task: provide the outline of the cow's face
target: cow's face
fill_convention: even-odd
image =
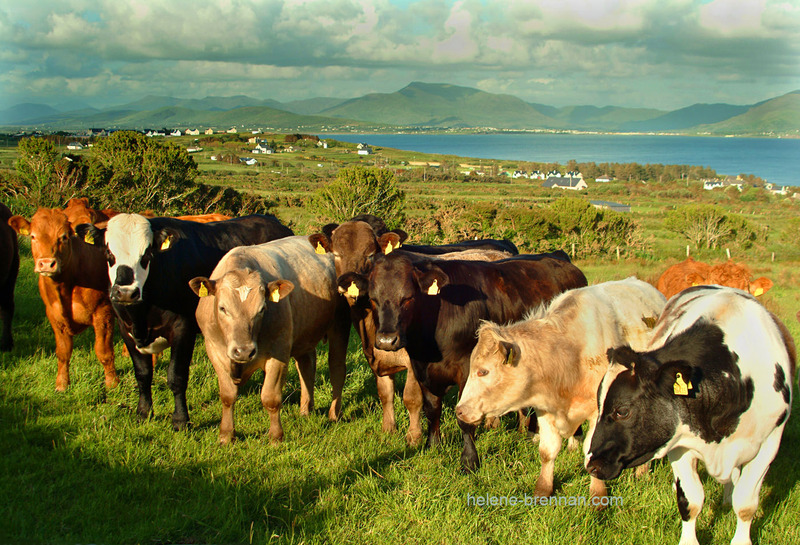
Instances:
[[[270,321],[269,315],[275,311],[276,307],[295,287],[289,280],[275,280],[265,284],[259,272],[247,268],[231,270],[216,281],[201,277],[191,280],[189,284],[193,291],[201,297],[213,297],[215,319],[224,338],[227,355],[231,363],[231,376],[235,379],[241,376],[242,366],[251,363],[258,354],[258,339],[264,320]]]
[[[456,416],[465,423],[478,425],[484,417],[493,417],[502,415],[525,406],[526,394],[529,390],[527,381],[530,377],[519,368],[521,353],[519,345],[502,335],[497,325],[486,322],[478,329],[478,341],[471,355],[469,376],[456,408]]]
[[[412,264],[408,257],[396,254],[382,256],[376,260],[368,280],[367,288],[371,311],[376,325],[375,347],[381,350],[395,351],[407,347],[406,333],[416,308],[420,297],[438,296],[439,290],[448,283],[447,275],[434,265],[427,265],[423,271]],[[340,290],[349,289],[348,274],[338,279]]]
[[[59,209],[42,208],[36,212],[30,222],[19,216],[14,216],[9,219],[9,224],[18,234],[30,236],[31,242],[31,250],[34,261],[34,272],[50,277],[59,275],[71,257],[73,230],[65,214]]]
[[[679,415],[674,403],[674,386],[678,374],[682,380],[691,382],[692,369],[684,361],[661,363],[645,353],[637,353],[626,346],[616,349],[609,349],[608,358],[611,364],[598,390],[598,417],[595,428],[586,441],[590,445],[585,460],[586,469],[594,476],[603,480],[615,478],[625,469],[638,466],[652,459],[674,437],[679,420]]]
[[[147,218],[136,214],[120,214],[109,220],[104,236],[109,277],[111,282],[110,297],[113,302],[120,304],[131,304],[139,302],[142,298],[145,284],[149,274],[151,262],[155,254],[169,250],[175,242],[176,234],[166,230],[153,231]],[[99,243],[94,236],[94,244]]]

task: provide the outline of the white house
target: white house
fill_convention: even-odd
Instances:
[[[274,153],[274,151],[268,144],[264,143],[259,143],[252,151],[253,154],[270,154]]]
[[[211,128],[209,128],[205,130],[204,134],[207,135],[212,135],[214,134],[214,130]]]
[[[604,176],[597,177],[595,180],[596,182],[601,183],[608,183],[612,181],[610,177],[607,175],[602,175]]]
[[[720,188],[724,186],[724,182],[721,180],[705,180],[703,186],[704,190],[712,190],[718,188]]]
[[[227,133],[231,134],[235,134],[238,132],[236,128],[234,127],[232,127],[226,131]]]
[[[549,176],[545,182],[542,183],[543,187],[577,190],[587,189],[588,186],[582,177],[566,176]]]
[[[204,149],[201,147],[194,146],[196,147],[189,147],[186,149],[187,153],[196,153],[201,151]]]
[[[197,129],[189,129],[184,133],[187,135],[198,136],[200,133],[201,132]]]
[[[170,133],[170,136],[177,137],[182,136],[182,132],[178,129],[174,130]]]
[[[360,155],[369,155],[373,153],[372,149],[367,145],[365,144],[359,144],[358,152],[356,152]]]
[[[77,142],[72,142],[68,143],[67,148],[69,150],[80,150],[84,149],[84,147],[81,143]]]

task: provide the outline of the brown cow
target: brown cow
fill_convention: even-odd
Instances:
[[[715,284],[740,289],[756,296],[763,294],[773,286],[773,282],[764,276],[751,281],[752,273],[746,265],[730,261],[712,266],[689,257],[684,261],[672,266],[665,271],[658,280],[656,288],[668,298],[689,287],[699,285],[711,285]]]
[[[368,303],[348,294],[346,290],[340,290],[350,305],[352,322],[362,341],[362,350],[370,367],[376,375],[377,388],[383,411],[382,430],[387,433],[396,430],[394,407],[394,374],[407,370],[406,381],[403,393],[403,401],[409,415],[409,428],[406,437],[408,443],[416,445],[423,437],[421,424],[422,392],[413,371],[406,350],[386,351],[375,348],[375,326]],[[389,231],[381,219],[370,215],[360,215],[347,223],[326,225],[321,233],[309,235],[309,241],[318,253],[333,253],[337,277],[350,272],[369,274],[374,258],[399,248],[408,235],[402,230]],[[459,259],[481,261],[493,261],[511,257],[513,248],[506,245],[504,241],[468,241],[467,245],[425,246],[411,246],[412,248],[438,252],[442,248],[450,253],[435,255],[437,259]],[[413,257],[419,254],[406,254]]]
[[[16,233],[9,226],[8,221],[12,216],[11,212],[6,205],[0,203],[0,318],[3,323],[0,338],[0,351],[9,351],[13,348],[12,321],[14,313],[14,290],[18,274],[19,262],[18,242]]]
[[[97,210],[90,207],[88,197],[70,199],[64,211],[71,225],[74,226],[86,223],[92,224],[100,228],[104,228],[110,218],[119,213],[110,209]]]
[[[207,223],[219,221],[224,221],[232,218],[228,215],[213,213],[207,214],[176,216],[173,218],[186,221],[192,221],[198,223]],[[149,218],[157,217],[157,215],[148,209],[147,211],[141,213],[142,216]]]
[[[55,334],[58,365],[56,391],[65,391],[69,384],[69,365],[73,348],[73,337],[92,325],[95,331],[95,351],[104,369],[106,387],[115,387],[119,382],[114,365],[113,335],[114,313],[108,295],[108,283],[107,266],[103,249],[86,243],[76,236],[65,213],[59,209],[40,208],[34,215],[30,222],[21,216],[13,216],[7,222],[17,233],[31,237],[31,249],[34,260],[34,272],[39,273],[39,291],[45,306],[46,314]]]
[[[270,415],[270,436],[272,441],[281,441],[284,435],[280,417],[283,386],[290,357],[294,357],[301,383],[300,412],[307,415],[313,410],[314,379],[316,368],[316,345],[327,335],[333,401],[329,410],[329,419],[337,420],[341,412],[341,398],[345,375],[345,363],[350,326],[346,304],[337,292],[335,272],[331,255],[317,255],[308,244],[305,236],[288,237],[259,245],[238,247],[228,252],[220,261],[209,278],[197,276],[188,283],[201,299],[196,310],[197,322],[203,334],[207,352],[218,377],[222,410],[219,437],[221,444],[234,440],[233,408],[239,390],[256,370],[263,369],[265,373],[261,394],[262,403]]]
[[[536,409],[540,432],[539,450],[542,467],[535,489],[535,496],[551,496],[553,489],[555,459],[561,448],[563,438],[571,438],[576,430],[586,420],[593,429],[597,415],[597,390],[608,367],[607,349],[627,344],[644,348],[649,340],[650,332],[666,302],[664,296],[649,284],[632,277],[625,280],[608,282],[565,292],[521,321],[507,325],[484,322],[478,330],[478,342],[471,354],[469,376],[456,409],[457,418],[469,424],[477,424],[485,417],[495,417],[525,407]],[[593,497],[606,496],[605,483],[592,477],[590,492]]]

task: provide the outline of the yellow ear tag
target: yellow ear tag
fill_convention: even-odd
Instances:
[[[93,245],[95,242],[95,240],[90,232],[87,232],[85,235],[84,239],[85,243]]]
[[[315,249],[315,253],[320,254],[324,254],[327,252],[326,251],[319,241],[318,241],[317,245]]]
[[[764,293],[764,292],[763,288],[760,287],[756,289],[754,293],[754,296],[759,296]]]
[[[428,288],[427,293],[429,295],[438,295],[440,291],[438,285],[438,281],[439,280],[435,279],[434,280],[430,287]]]
[[[675,395],[688,396],[688,390],[692,389],[692,385],[690,381],[685,383],[681,373],[677,373],[676,376],[675,382],[673,386],[674,393]]]
[[[25,228],[21,228],[19,231],[20,234],[25,236],[29,235],[29,230]]]
[[[205,297],[209,295],[208,289],[207,288],[205,284],[201,284],[199,289],[198,290],[198,296],[201,297]]]
[[[160,249],[162,251],[166,250],[170,248],[171,244],[172,237],[168,236],[162,243]]]
[[[505,362],[506,365],[513,366],[513,362],[514,358],[513,349],[509,347],[509,350],[507,358]]]
[[[351,297],[356,298],[360,295],[360,291],[358,287],[356,286],[354,282],[351,282],[350,286],[346,289],[346,294]]]
[[[692,282],[692,287],[694,287],[699,285],[701,285],[696,282],[694,282],[693,284]]]
[[[270,296],[270,301],[274,302],[276,303],[280,301],[280,297],[279,288],[276,287],[271,291]]]
[[[391,253],[395,248],[393,246],[391,240],[387,245],[384,251],[384,254],[387,255]]]

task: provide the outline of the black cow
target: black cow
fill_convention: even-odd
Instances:
[[[732,505],[738,520],[732,543],[750,543],[750,525],[757,511],[759,493],[764,477],[777,452],[792,403],[792,390],[796,368],[796,349],[790,334],[784,325],[745,291],[717,286],[700,286],[685,290],[670,299],[657,324],[647,350],[639,353],[626,346],[608,350],[610,366],[598,390],[598,421],[587,439],[590,445],[585,462],[590,474],[603,480],[617,477],[623,469],[667,456],[672,466],[679,513],[683,521],[680,543],[696,543],[695,524],[703,503],[703,485],[697,473],[697,462],[703,460],[707,473],[724,484],[724,502]]]
[[[168,372],[168,384],[174,395],[175,405],[172,421],[176,430],[188,426],[189,420],[185,394],[196,336],[199,331],[195,316],[198,299],[189,286],[189,281],[196,276],[208,276],[227,251],[237,246],[257,244],[292,235],[292,231],[271,215],[256,215],[206,224],[167,218],[148,218],[134,214],[121,214],[111,218],[105,231],[85,224],[78,227],[77,232],[88,241],[100,245],[105,244],[111,282],[110,297],[121,328],[123,339],[131,355],[139,389],[138,415],[142,418],[148,417],[152,409],[151,387],[153,374],[152,356],[171,346],[171,357]]]
[[[7,222],[13,215],[6,205],[0,203],[0,318],[3,323],[0,338],[0,351],[9,351],[13,347],[12,322],[15,307],[14,302],[14,291],[19,268],[19,256],[17,235]]]
[[[585,277],[563,251],[550,254],[524,255],[493,262],[445,261],[426,259],[414,261],[399,252],[378,257],[368,277],[353,273],[343,275],[338,281],[340,288],[355,290],[362,294],[368,294],[372,315],[377,329],[375,340],[376,348],[389,351],[407,349],[413,370],[423,389],[423,408],[429,424],[427,445],[432,446],[440,441],[439,423],[443,396],[452,385],[458,385],[461,392],[468,377],[470,356],[477,341],[476,332],[482,320],[504,323],[521,319],[526,312],[566,290],[588,285]],[[479,462],[474,443],[475,426],[460,422],[464,444],[461,461],[466,470],[478,468]]]

